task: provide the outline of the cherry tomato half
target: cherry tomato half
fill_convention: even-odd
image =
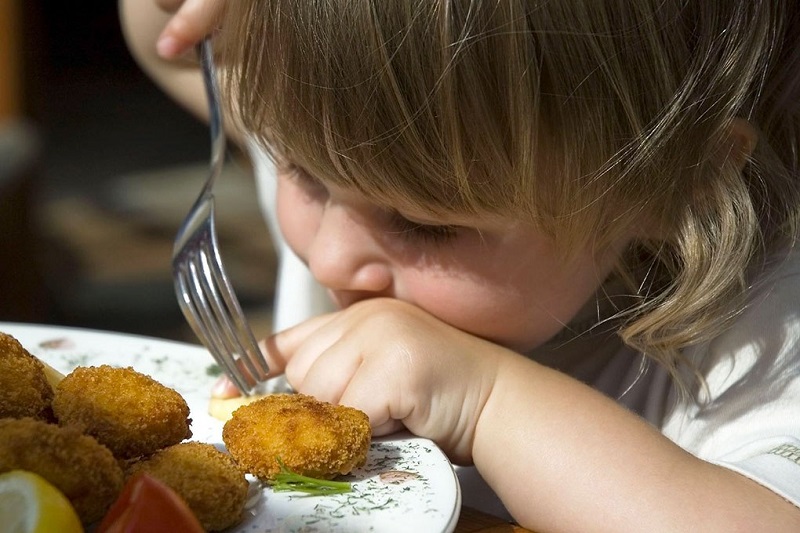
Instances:
[[[139,473],[129,479],[118,498],[109,510],[96,530],[97,533],[203,533],[204,529],[183,499],[164,483],[147,473]]]

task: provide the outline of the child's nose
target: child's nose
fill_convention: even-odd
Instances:
[[[347,208],[336,204],[329,204],[325,209],[307,255],[309,268],[318,282],[330,289],[344,291],[361,291],[373,293],[385,293],[392,284],[392,269],[382,249],[373,236],[373,231],[360,217],[353,217]]]

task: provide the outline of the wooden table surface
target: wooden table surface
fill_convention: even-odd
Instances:
[[[526,529],[497,517],[490,515],[469,507],[462,507],[458,522],[453,533],[535,533],[530,530]]]

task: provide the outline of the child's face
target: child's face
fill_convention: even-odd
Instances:
[[[577,253],[577,260],[568,264],[559,261],[549,241],[538,231],[513,221],[457,220],[431,220],[422,214],[407,212],[401,214],[377,207],[355,192],[324,186],[301,172],[283,171],[278,173],[278,216],[285,239],[341,308],[370,297],[397,298],[418,306],[452,326],[518,351],[527,351],[541,344],[560,330],[592,296],[612,268],[615,253],[597,259],[587,250]]]

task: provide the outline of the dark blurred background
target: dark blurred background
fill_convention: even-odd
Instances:
[[[207,176],[209,135],[206,127],[172,102],[141,72],[129,54],[120,31],[116,1],[83,1],[79,8],[70,3],[0,0],[0,320],[79,326],[194,341],[176,303],[170,269],[172,238]],[[223,258],[257,334],[269,329],[275,258],[255,200],[253,179],[243,154],[233,152],[217,185],[218,228]]]

